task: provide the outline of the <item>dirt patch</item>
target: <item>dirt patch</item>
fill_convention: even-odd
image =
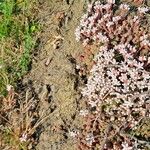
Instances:
[[[73,1],[64,0],[60,0],[48,1],[40,0],[41,5],[39,7],[38,19],[41,26],[42,31],[40,34],[38,41],[38,47],[36,47],[33,55],[35,56],[32,63],[32,69],[30,73],[23,79],[24,84],[31,85],[35,92],[40,102],[39,103],[40,105],[39,110],[40,116],[45,115],[49,116],[42,125],[41,129],[37,137],[39,137],[38,143],[36,145],[35,149],[40,150],[77,150],[76,143],[77,141],[71,135],[72,131],[77,131],[81,129],[83,120],[80,116],[79,112],[82,106],[81,97],[79,90],[79,88],[84,81],[80,82],[81,78],[77,72],[76,65],[81,53],[84,51],[80,44],[81,43],[76,42],[74,32],[80,21],[80,19],[86,7],[86,2],[81,0]],[[104,127],[101,127],[101,135],[104,135],[105,130],[107,122],[103,122]]]
[[[50,149],[53,150],[58,149],[71,150],[76,149],[74,139],[70,136],[69,132],[75,130],[80,127],[81,121],[79,115],[79,102],[80,96],[77,91],[78,85],[78,76],[76,73],[76,61],[75,59],[82,50],[79,43],[76,42],[74,32],[76,28],[84,9],[85,5],[83,1],[74,2],[57,0],[52,1],[48,1],[41,2],[39,16],[40,24],[42,24],[42,33],[39,38],[39,45],[36,49],[34,53],[35,57],[33,61],[32,68],[31,72],[24,78],[24,84],[31,82],[40,100],[40,113],[47,111],[48,114],[52,113],[49,118],[43,123],[43,130],[40,136],[36,149],[41,150],[46,150]]]

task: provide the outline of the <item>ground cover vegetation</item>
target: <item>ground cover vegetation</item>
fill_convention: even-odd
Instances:
[[[31,100],[27,98],[28,96],[21,98],[23,96],[16,94],[17,83],[30,69],[31,64],[32,52],[36,44],[36,38],[35,33],[37,33],[39,26],[36,20],[35,14],[36,12],[36,1],[22,0],[1,0],[0,3],[0,145],[1,149],[7,148],[12,149],[26,149],[28,144],[28,136],[34,133],[33,120],[38,117],[33,116],[33,108],[35,111],[35,101],[33,105],[32,98]],[[33,131],[29,131],[30,128]]]
[[[77,108],[76,112],[83,125],[77,127],[69,125],[65,130],[65,126],[68,122],[66,115],[66,120],[64,126],[60,124],[56,125],[54,119],[54,126],[49,127],[53,130],[53,134],[59,137],[63,134],[66,141],[72,138],[77,150],[95,150],[99,149],[106,150],[150,150],[150,110],[150,37],[149,14],[150,10],[147,6],[145,0],[95,0],[84,2],[89,5],[82,11],[86,13],[81,18],[75,32],[76,40],[81,43],[83,51],[74,58],[72,58],[74,74],[78,86],[75,89],[79,96],[77,100]],[[38,10],[37,6],[38,1],[22,0],[0,0],[0,149],[20,150],[35,149],[38,143],[42,127],[47,118],[53,124],[51,120],[57,99],[53,102],[53,95],[50,83],[43,86],[43,92],[39,92],[38,87],[28,86],[23,89],[17,86],[18,81],[22,79],[30,70],[32,65],[32,54],[37,44],[37,34],[40,33],[40,26],[37,19]],[[55,40],[50,45],[48,52],[52,47],[57,52],[54,57],[56,58],[62,47],[57,45],[64,45],[66,37],[56,36]],[[67,16],[63,10],[63,13],[58,12],[53,16],[56,20],[60,20],[59,25],[63,27],[63,21]],[[46,59],[45,66],[51,68],[51,61],[53,64],[53,59]],[[72,4],[77,1],[67,1],[63,0],[61,4]],[[49,147],[58,146],[61,150],[61,141],[59,145],[53,143]],[[60,98],[58,105],[58,110],[64,101]],[[49,111],[41,108],[45,103]],[[60,111],[57,115],[61,121],[61,113],[65,113]],[[49,140],[40,145],[49,145]],[[63,89],[61,95],[65,96],[65,92]],[[52,104],[52,108],[48,107],[48,103]],[[44,139],[50,138],[48,134]],[[55,4],[54,0],[50,5]],[[56,134],[59,130],[61,134]],[[62,32],[59,29],[59,34]],[[56,68],[59,68],[56,63]],[[69,147],[70,150],[74,147]],[[45,23],[43,18],[43,24]],[[55,29],[50,27],[49,29]]]
[[[104,2],[97,1],[90,4],[89,3],[87,12],[81,19],[80,23],[75,32],[77,41],[81,42],[85,50],[85,55],[89,51],[89,47],[93,48],[95,44],[99,50],[94,53],[94,58],[91,63],[93,64],[88,74],[86,85],[82,90],[82,94],[85,99],[85,103],[87,104],[87,108],[81,112],[85,119],[85,123],[83,126],[83,130],[79,136],[79,149],[119,149],[127,150],[132,149],[150,149],[149,141],[148,130],[149,126],[145,127],[144,136],[142,131],[138,130],[142,126],[143,120],[147,120],[150,116],[149,108],[150,90],[150,74],[149,70],[150,62],[150,40],[149,25],[146,17],[146,13],[149,13],[149,8],[143,5],[141,4],[137,6],[133,6],[126,3],[122,3],[114,0],[109,0]]]

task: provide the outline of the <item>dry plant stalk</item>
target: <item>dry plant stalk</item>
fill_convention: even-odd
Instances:
[[[14,140],[15,141],[18,143],[22,143],[25,142],[28,144],[32,142],[34,142],[32,136],[35,132],[36,133],[38,127],[48,118],[49,118],[49,115],[44,115],[47,113],[43,112],[42,111],[43,115],[41,116],[39,116],[38,111],[38,106],[39,108],[38,101],[33,98],[35,97],[29,98],[29,90],[26,91],[25,97],[24,101],[23,99],[19,99],[19,95],[15,93],[13,88],[12,88],[8,91],[8,95],[2,99],[2,107],[0,110],[0,118],[2,123],[1,123],[4,127],[4,129],[9,129],[10,133],[10,134]]]

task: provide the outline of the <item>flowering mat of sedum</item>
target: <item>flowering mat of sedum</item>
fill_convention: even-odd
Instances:
[[[81,42],[85,51],[83,55],[84,59],[88,59],[90,58],[85,56],[87,51],[91,50],[91,55],[94,55],[94,59],[90,63],[92,64],[88,71],[88,75],[86,85],[80,89],[86,105],[85,109],[81,110],[80,113],[85,120],[82,131],[78,135],[79,144],[78,148],[82,150],[97,149],[103,149],[107,150],[111,149],[118,150],[143,150],[150,149],[149,136],[144,133],[137,133],[144,120],[148,120],[150,116],[150,112],[149,108],[150,102],[150,27],[148,23],[147,18],[150,12],[150,8],[143,6],[141,0],[141,5],[135,6],[128,5],[127,3],[119,3],[114,0],[107,0],[107,2],[103,2],[97,1],[89,4],[87,11],[81,18],[80,23],[75,32],[76,40]],[[97,51],[93,52],[93,45],[96,45]],[[78,69],[83,70],[81,66],[79,64]]]
[[[37,19],[40,26],[41,30],[38,34],[37,44],[33,51],[33,55],[31,69],[18,84],[16,90],[10,85],[7,86],[8,95],[2,100],[4,109],[0,110],[0,149],[22,150],[150,150],[150,24],[150,0],[38,0],[37,10]],[[1,135],[1,130],[4,131],[4,139]]]

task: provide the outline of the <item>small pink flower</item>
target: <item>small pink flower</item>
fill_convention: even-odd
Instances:
[[[115,0],[107,0],[108,3],[115,4]]]
[[[125,4],[121,4],[119,8],[123,10],[129,10],[130,9],[129,5]]]
[[[138,10],[139,12],[144,14],[149,11],[149,8],[145,7],[139,7]]]
[[[128,83],[128,79],[126,74],[120,74],[122,75],[118,78],[124,83],[127,84]]]

